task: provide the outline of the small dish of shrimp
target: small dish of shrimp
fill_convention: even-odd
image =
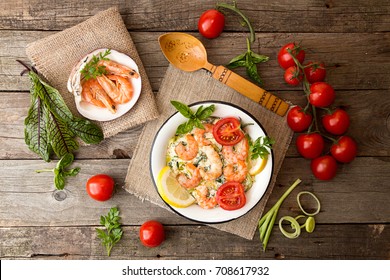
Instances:
[[[175,207],[171,205],[162,198],[169,207],[177,213],[191,220],[206,223],[217,223],[226,222],[237,218],[247,213],[261,200],[270,183],[273,170],[273,153],[271,148],[262,171],[256,174],[249,172],[251,155],[250,146],[256,138],[268,136],[259,121],[248,112],[237,106],[229,103],[218,101],[203,101],[188,106],[194,113],[201,107],[215,106],[215,110],[210,117],[202,121],[202,129],[195,126],[185,134],[177,134],[177,127],[186,121],[186,117],[177,112],[167,119],[157,132],[153,142],[150,157],[150,167],[152,178],[158,192],[157,182],[160,171],[168,166],[172,175],[182,187],[194,197],[194,204],[184,207]],[[229,137],[224,133],[229,131]]]
[[[128,112],[136,104],[141,92],[141,79],[138,67],[134,60],[125,54],[114,50],[106,49],[97,49],[82,58],[73,69],[69,77],[67,85],[69,92],[73,93],[77,109],[81,115],[89,119],[99,121],[109,121],[117,118]]]

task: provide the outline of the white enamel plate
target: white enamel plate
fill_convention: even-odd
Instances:
[[[232,220],[242,216],[252,209],[261,199],[269,186],[273,170],[273,154],[271,149],[271,153],[268,159],[266,165],[262,172],[256,175],[254,184],[246,193],[246,204],[241,209],[230,211],[225,210],[220,207],[212,209],[204,209],[195,204],[185,208],[178,208],[168,205],[175,212],[191,220],[204,223],[220,223]],[[166,153],[169,140],[174,136],[178,125],[185,122],[187,119],[177,112],[167,119],[165,123],[161,126],[154,139],[152,146],[150,157],[150,172],[157,191],[157,178],[159,173],[166,165]],[[243,109],[235,105],[218,101],[208,101],[206,102],[201,102],[190,105],[190,107],[194,112],[201,105],[205,106],[215,105],[215,111],[212,116],[223,117],[236,117],[241,119],[243,124],[253,123],[245,128],[245,129],[251,137],[254,140],[261,136],[266,136],[266,132],[255,118]]]
[[[117,118],[128,112],[136,103],[139,98],[141,91],[141,76],[131,79],[133,90],[133,96],[131,100],[124,104],[117,104],[116,107],[117,110],[115,114],[111,113],[108,109],[95,106],[81,99],[81,93],[82,89],[80,81],[81,77],[81,71],[88,62],[92,59],[93,55],[97,56],[101,53],[103,53],[108,49],[98,49],[84,56],[77,65],[73,69],[67,84],[68,90],[74,94],[77,109],[82,116],[91,120],[102,121],[109,121]],[[139,74],[139,70],[137,64],[128,56],[112,49],[111,52],[107,57],[111,60],[133,69]]]

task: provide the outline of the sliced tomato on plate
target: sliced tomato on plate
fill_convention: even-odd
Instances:
[[[236,144],[241,141],[244,137],[244,133],[241,129],[241,125],[240,121],[236,118],[232,117],[228,117],[220,120],[214,125],[213,131],[213,135],[217,142],[222,145],[227,146],[232,146]]]
[[[244,190],[244,186],[240,183],[232,181],[229,181],[220,186],[218,190],[217,189],[216,198],[218,203],[221,208],[225,210],[236,210],[241,208],[245,205],[246,201],[245,191]]]

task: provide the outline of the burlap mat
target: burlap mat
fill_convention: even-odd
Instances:
[[[72,69],[82,57],[94,50],[100,48],[110,48],[129,55],[138,65],[140,74],[142,79],[142,88],[140,97],[136,104],[128,113],[117,119],[106,122],[97,122],[102,128],[105,138],[112,136],[120,132],[136,126],[158,117],[158,112],[155,102],[154,95],[144,68],[131,37],[117,9],[115,7],[99,13],[87,20],[73,27],[39,40],[28,45],[26,51],[28,57],[35,66],[39,73],[43,75],[53,87],[57,88],[62,95],[69,108],[75,115],[79,115],[77,111],[73,95],[67,91],[67,81]]]
[[[198,101],[213,100],[220,100],[233,103],[245,109],[260,121],[269,136],[276,140],[273,150],[274,152],[274,170],[270,185],[262,199],[252,210],[240,218],[233,221],[221,224],[212,224],[211,226],[240,236],[248,239],[252,239],[256,230],[258,221],[262,214],[267,201],[274,187],[275,181],[293,134],[286,123],[285,117],[281,117],[263,108],[259,105],[214,79],[205,71],[201,70],[196,72],[187,73],[170,66],[167,71],[157,97],[158,110],[163,113],[158,119],[146,124],[142,132],[135,152],[129,167],[124,187],[128,192],[133,194],[143,200],[145,199],[162,207],[169,209],[161,199],[156,190],[152,181],[149,169],[149,159],[152,142],[158,129],[167,118],[175,112],[175,110],[169,100],[177,100],[187,104],[193,103]]]

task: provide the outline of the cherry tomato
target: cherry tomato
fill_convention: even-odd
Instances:
[[[284,74],[284,80],[289,84],[295,86],[299,85],[303,78],[303,76],[302,74],[296,66],[290,66],[292,67],[287,68]]]
[[[217,10],[213,9],[212,9],[205,11],[200,17],[198,23],[198,29],[201,35],[205,37],[205,38],[212,39],[218,37],[222,32],[224,28],[225,22],[225,17],[222,13]]]
[[[357,146],[356,142],[350,137],[348,136],[341,136],[336,143],[331,146],[330,151],[332,156],[338,161],[344,163],[348,163],[352,161],[353,161],[357,154]]]
[[[213,135],[217,142],[222,145],[227,146],[232,146],[236,144],[241,141],[244,137],[244,134],[241,129],[241,125],[239,120],[235,118],[231,117],[221,119],[214,125],[213,130]]]
[[[278,62],[280,66],[284,69],[286,69],[292,66],[296,65],[293,59],[293,58],[288,51],[288,49],[292,51],[292,53],[301,64],[304,60],[305,56],[305,51],[299,46],[295,43],[289,43],[284,46],[281,49],[278,54]]]
[[[149,220],[144,223],[140,228],[139,235],[141,241],[144,246],[149,247],[156,247],[160,245],[165,239],[165,234],[163,225],[159,222],[154,220]]]
[[[309,102],[313,105],[317,107],[326,107],[333,103],[333,102],[335,98],[335,93],[333,87],[328,84],[329,83],[321,82],[315,82],[317,83],[313,83],[310,87]]]
[[[350,120],[349,116],[347,112],[341,109],[338,109],[333,112],[322,117],[322,123],[324,127],[328,132],[333,134],[335,135],[339,135],[344,134],[347,130],[350,124]]]
[[[313,159],[321,155],[322,152],[324,148],[324,141],[322,136],[318,133],[310,133],[308,134],[302,134],[297,137],[296,144],[297,149],[300,154],[305,158],[309,159]]]
[[[307,79],[309,83],[321,82],[324,81],[326,75],[326,71],[324,63],[320,62],[313,62],[309,61],[305,66],[304,71]]]
[[[335,159],[331,156],[327,155],[313,159],[311,162],[311,169],[315,177],[321,180],[330,180],[335,177],[337,170],[337,163]]]
[[[287,118],[287,122],[290,128],[295,132],[301,132],[307,129],[310,125],[312,121],[312,115],[308,113],[305,113],[301,107],[299,106],[294,106],[288,113]]]
[[[242,184],[237,182],[231,181],[225,183],[219,187],[216,194],[216,198],[219,205],[222,209],[229,210],[236,210],[241,208],[245,205],[246,201],[246,198],[244,188]]]
[[[104,174],[98,174],[88,179],[86,186],[87,193],[88,193],[90,197],[98,201],[105,201],[111,198],[112,195],[114,190],[115,183],[113,179],[113,178],[108,175]]]

